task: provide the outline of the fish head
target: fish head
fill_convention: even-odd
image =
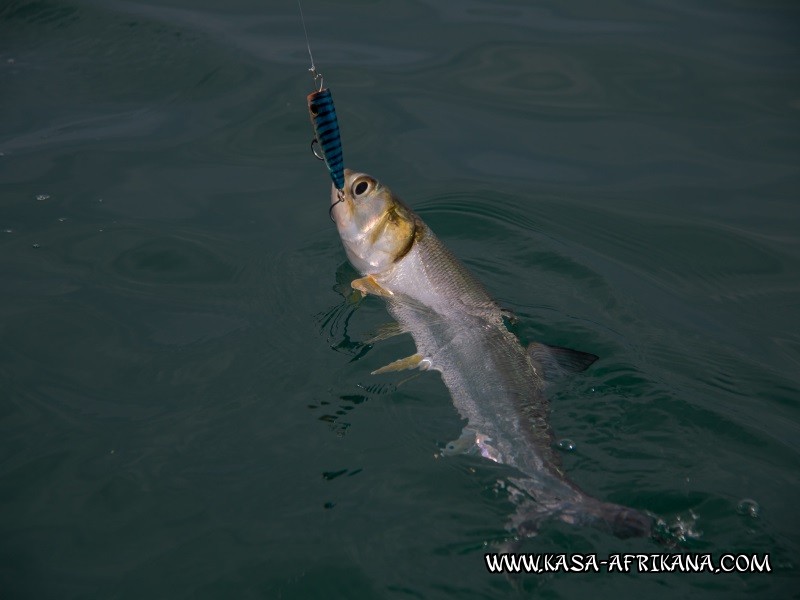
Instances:
[[[392,194],[391,190],[369,175],[344,169],[345,183],[342,190],[337,190],[333,185],[331,196],[331,214],[336,224],[349,260],[362,274],[378,274],[390,268],[410,250],[414,242],[417,224],[413,212]]]

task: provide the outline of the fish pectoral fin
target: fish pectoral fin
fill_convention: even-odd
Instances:
[[[600,358],[595,355],[562,347],[546,345],[535,341],[528,346],[528,353],[536,368],[540,368],[545,379],[552,381],[571,373],[577,373],[585,370]]]
[[[476,438],[475,433],[472,431],[465,430],[458,439],[452,441],[447,443],[442,451],[442,456],[451,456],[474,453],[477,451]]]
[[[406,331],[398,322],[391,322],[378,327],[376,331],[367,339],[365,341],[366,344],[373,344],[377,342],[386,340],[401,334],[406,333]]]
[[[419,354],[415,354],[405,358],[397,360],[383,367],[376,370],[371,373],[373,375],[389,372],[407,370],[417,368],[424,370],[427,369],[429,363]]]
[[[370,275],[351,281],[351,287],[355,290],[360,291],[363,295],[371,294],[384,297],[390,297],[394,295],[391,291],[385,289]]]

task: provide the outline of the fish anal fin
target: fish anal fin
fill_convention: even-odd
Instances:
[[[351,283],[351,287],[365,295],[370,294],[385,297],[390,297],[394,295],[391,291],[385,289],[370,275],[353,280]]]
[[[397,322],[391,322],[378,327],[373,333],[364,343],[373,344],[377,342],[386,340],[402,334],[407,331]]]
[[[396,371],[400,371],[413,369],[418,367],[423,370],[427,368],[429,364],[420,354],[414,354],[408,357],[394,361],[391,363],[372,372],[373,375]]]
[[[528,353],[535,366],[540,367],[544,378],[551,381],[558,379],[572,373],[582,372],[599,359],[596,355],[557,346],[549,346],[535,341],[528,346]]]
[[[461,454],[466,454],[476,452],[477,449],[476,444],[475,434],[473,431],[465,430],[459,438],[447,443],[442,451],[442,456],[453,456]]]
[[[448,443],[442,451],[442,456],[452,456],[460,454],[477,454],[494,462],[503,463],[502,456],[498,450],[492,444],[492,439],[485,435],[477,432],[469,428],[465,428],[459,438]]]

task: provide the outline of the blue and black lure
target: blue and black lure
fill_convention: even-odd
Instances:
[[[298,4],[307,44],[311,66],[309,70],[313,76],[315,85],[319,88],[307,96],[307,104],[315,136],[311,143],[312,151],[317,158],[324,161],[328,169],[334,185],[340,192],[339,197],[343,199],[342,191],[344,187],[344,165],[339,126],[331,93],[328,88],[324,88],[322,74],[317,72],[313,59],[301,5],[299,0]]]
[[[308,108],[315,134],[311,144],[315,156],[324,161],[330,173],[331,178],[338,191],[344,188],[343,157],[339,128],[334,105],[330,90],[326,88],[311,93],[307,97]]]

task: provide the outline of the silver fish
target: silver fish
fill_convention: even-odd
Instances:
[[[595,526],[621,538],[652,535],[655,518],[638,510],[594,499],[565,477],[553,448],[552,434],[547,421],[547,404],[544,394],[546,378],[585,369],[597,359],[595,355],[533,343],[526,350],[505,325],[502,310],[477,281],[412,210],[373,177],[346,169],[344,191],[331,190],[331,211],[350,263],[364,276],[351,282],[354,290],[382,297],[399,326],[398,331],[411,333],[418,351],[373,373],[415,368],[439,371],[457,410],[467,423],[460,438],[448,444],[442,454],[473,453],[517,469],[520,475],[509,479],[521,494],[508,528],[520,537],[533,536],[544,518],[557,518],[569,523]]]

